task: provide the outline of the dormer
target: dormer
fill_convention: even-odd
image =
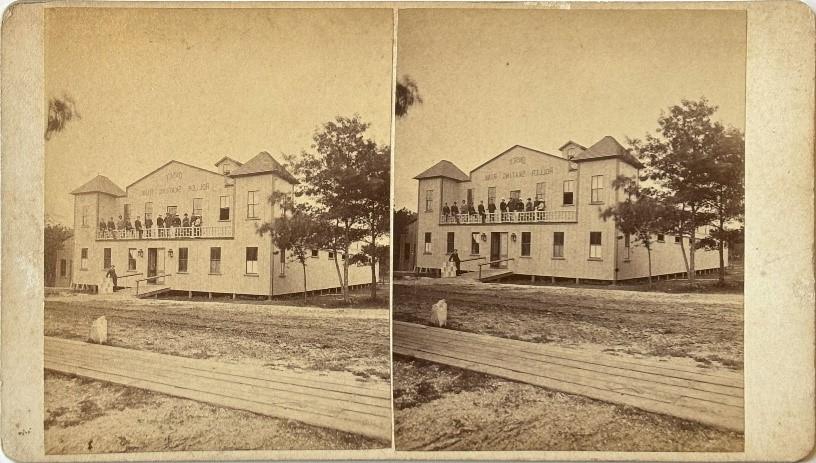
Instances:
[[[215,164],[219,172],[223,175],[230,175],[232,171],[233,171],[243,164],[227,156],[225,156]]]
[[[570,140],[558,149],[561,153],[563,158],[570,160],[574,158],[579,154],[587,149],[587,148],[571,140]]]

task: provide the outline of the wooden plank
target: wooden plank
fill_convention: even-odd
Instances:
[[[596,362],[572,358],[564,354],[554,355],[550,353],[543,353],[514,349],[513,346],[501,345],[501,343],[476,343],[468,340],[468,349],[478,348],[482,352],[505,354],[512,351],[512,358],[541,362],[584,370],[590,372],[594,375],[601,374],[648,381],[664,385],[681,387],[704,393],[720,394],[732,398],[730,402],[726,398],[726,402],[741,406],[743,402],[743,389],[738,387],[721,385],[675,377],[673,374],[644,372],[619,366],[607,366]],[[421,339],[422,343],[432,340],[448,345],[461,345],[461,338],[457,339],[455,334],[444,334],[439,331],[449,331],[451,330],[425,331],[421,335],[395,330],[395,342],[401,342],[407,339]]]
[[[598,389],[617,392],[627,395],[670,403],[677,403],[682,400],[689,407],[695,408],[704,413],[713,412],[734,416],[742,416],[742,400],[734,397],[697,391],[673,386],[669,386],[642,380],[637,380],[599,373],[595,374],[589,371],[546,363],[520,360],[501,354],[487,354],[478,349],[473,349],[466,346],[440,345],[433,342],[412,342],[402,339],[395,342],[395,349],[403,348],[443,355],[461,360],[474,361],[479,363],[537,376],[588,386]]]
[[[401,354],[433,362],[444,364],[539,386],[572,394],[582,395],[604,401],[631,406],[652,412],[663,414],[722,428],[742,432],[744,428],[744,421],[742,417],[728,416],[709,413],[701,413],[696,409],[644,398],[632,396],[618,392],[600,389],[550,378],[543,377],[476,362],[399,346],[395,346],[395,352]]]
[[[669,376],[739,388],[743,388],[743,381],[742,374],[719,371],[703,371],[694,367],[683,365],[678,365],[669,361],[664,362],[644,359],[623,359],[611,355],[593,354],[583,353],[577,349],[557,347],[545,344],[515,340],[480,334],[433,327],[404,322],[394,321],[394,327],[395,339],[401,330],[419,330],[424,336],[432,332],[457,336],[468,337],[468,342],[481,343],[499,343],[512,349],[527,352],[543,353],[557,356],[561,355],[604,366],[632,369],[646,373],[663,374]]]

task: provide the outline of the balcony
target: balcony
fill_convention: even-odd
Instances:
[[[187,227],[154,228],[140,230],[96,230],[96,240],[101,240],[105,241],[114,240],[155,240],[178,239],[200,239],[223,238],[233,238],[233,231],[231,225],[223,226]]]
[[[472,214],[444,215],[440,216],[440,225],[469,224],[511,224],[528,223],[562,223],[577,222],[577,215],[575,210],[553,210],[551,211],[535,211],[513,212],[485,214],[484,219],[479,214]]]

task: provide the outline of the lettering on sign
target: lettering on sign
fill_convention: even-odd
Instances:
[[[155,188],[148,188],[141,191],[141,196],[146,196],[163,195],[180,193],[183,191],[197,192],[209,190],[209,183],[207,182],[182,185],[183,176],[182,171],[173,171],[166,173],[164,178],[166,186]]]
[[[518,164],[526,164],[526,158],[522,156],[518,157],[515,157],[510,159],[510,163],[511,165]]]
[[[521,170],[498,173],[494,172],[485,174],[484,180],[487,181],[497,180],[500,176],[503,180],[519,178],[541,176],[553,174],[553,170],[550,166],[546,168],[538,168],[527,170]]]

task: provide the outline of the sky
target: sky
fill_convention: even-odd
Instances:
[[[214,163],[226,155],[244,163],[262,150],[283,161],[281,153],[296,154],[309,148],[315,128],[339,115],[357,115],[372,124],[368,134],[381,145],[390,143],[393,30],[393,13],[387,9],[212,9],[46,8],[45,98],[71,96],[80,115],[46,143],[45,212],[49,219],[72,226],[73,190],[101,173],[123,188],[172,159],[215,171]]]
[[[569,139],[588,147],[608,134],[626,146],[626,138],[641,138],[648,132],[655,133],[660,112],[682,100],[704,97],[720,108],[715,117],[725,124],[744,130],[745,105],[746,13],[721,10],[639,10],[617,11],[583,10],[401,10],[398,23],[397,76],[409,75],[417,84],[424,103],[411,107],[407,116],[397,119],[394,144],[394,200],[396,208],[417,209],[417,182],[413,177],[442,159],[450,160],[466,173],[490,158],[517,144],[554,154]]]

